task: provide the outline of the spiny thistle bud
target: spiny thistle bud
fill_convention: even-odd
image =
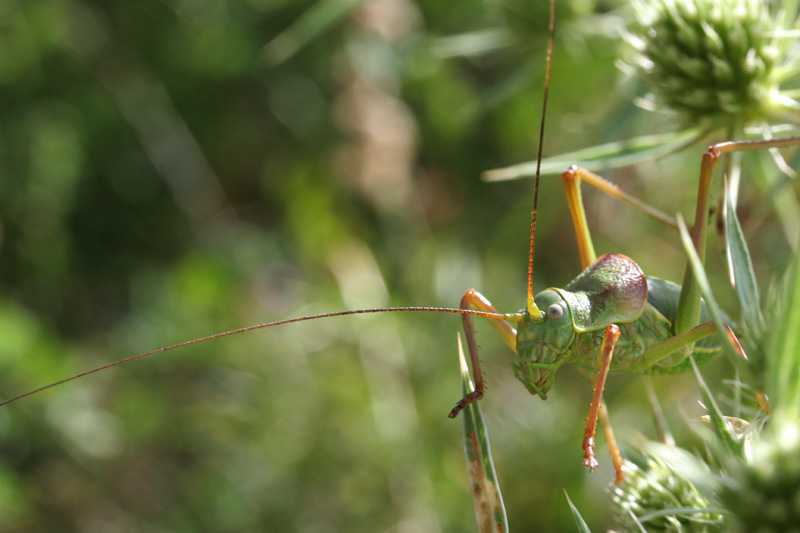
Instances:
[[[628,39],[639,53],[635,61],[636,74],[651,87],[656,104],[667,106],[692,121],[700,119],[737,120],[743,122],[763,118],[773,112],[777,104],[774,98],[778,88],[778,82],[773,74],[778,52],[764,32],[775,29],[763,0],[650,0],[635,3],[639,28]]]
[[[730,469],[724,481],[720,496],[721,501],[734,516],[739,531],[747,532],[754,531],[766,533],[773,532],[796,531],[800,522],[800,442],[795,438],[788,442],[778,443],[773,439],[760,441],[753,449],[753,461],[749,464],[740,464]]]
[[[709,507],[708,501],[693,484],[681,477],[664,462],[654,457],[649,457],[645,468],[640,468],[630,461],[625,462],[627,481],[620,484],[612,484],[606,492],[611,502],[610,508],[617,521],[625,530],[642,531],[641,527],[648,531],[691,532],[702,532],[722,529],[724,519],[719,514],[701,510]],[[702,511],[685,513],[687,508]],[[655,516],[647,517],[654,513],[660,513]],[[668,512],[674,509],[674,513]]]

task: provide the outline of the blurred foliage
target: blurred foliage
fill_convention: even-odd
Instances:
[[[544,70],[546,3],[517,0],[454,3],[389,0],[306,2],[275,0],[97,2],[13,0],[0,4],[0,332],[0,387],[6,398],[118,358],[219,331],[302,314],[387,305],[456,306],[465,289],[476,287],[501,310],[514,311],[524,304],[531,182],[484,184],[480,172],[535,157]],[[469,531],[475,528],[459,426],[445,416],[460,395],[456,340],[461,320],[451,315],[389,314],[315,321],[228,338],[161,355],[74,382],[0,410],[0,531]],[[532,397],[513,379],[508,351],[487,327],[477,324],[489,388],[483,404],[512,531],[570,531],[575,523],[562,489],[566,489],[593,531],[609,527],[602,492],[613,471],[602,446],[600,473],[588,476],[581,466],[581,437],[591,391],[580,371],[566,369],[546,403]],[[673,128],[672,119],[643,113],[631,103],[643,93],[613,68],[625,15],[614,1],[576,0],[560,3],[545,151],[550,155]],[[586,191],[597,252],[616,251],[632,256],[648,274],[679,280],[686,262],[676,233],[608,198]],[[563,285],[578,273],[579,263],[560,181],[551,177],[541,183],[535,287]],[[692,212],[701,147],[660,162],[651,162],[606,176],[667,212]],[[792,253],[781,229],[772,220],[765,195],[752,192],[745,178],[739,208],[744,214],[757,276],[767,280],[785,267]],[[655,436],[640,378],[613,375],[606,388],[611,416],[622,442],[637,432]],[[696,381],[689,375],[653,379],[671,419],[698,415]],[[705,373],[710,383],[733,376],[730,364],[720,359]],[[721,271],[718,254],[710,253],[709,272]]]

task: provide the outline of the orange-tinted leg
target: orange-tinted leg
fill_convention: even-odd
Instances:
[[[467,405],[476,401],[483,397],[485,386],[481,370],[472,316],[464,314],[462,319],[470,357],[475,389],[459,401],[449,414],[449,418],[455,418]],[[494,313],[499,313],[487,299],[474,289],[469,289],[461,299],[461,309],[472,309]],[[498,332],[506,343],[516,352],[516,330],[507,322],[501,319],[493,318],[486,319]]]
[[[602,406],[602,394],[613,354],[614,346],[620,335],[619,328],[613,324],[606,327],[601,347],[602,361],[595,384],[593,398],[586,424],[583,443],[584,457],[583,465],[587,467],[590,471],[594,471],[598,464],[594,454],[595,437],[598,415]],[[615,468],[617,468],[617,479],[624,479],[624,474],[621,468],[621,459],[618,467],[615,459]],[[620,454],[614,440],[612,451],[612,458]],[[609,426],[606,416],[605,425]]]
[[[615,483],[622,483],[626,481],[623,459],[611,426],[605,401],[601,399],[599,411],[599,417],[603,425],[605,435],[616,474]]]

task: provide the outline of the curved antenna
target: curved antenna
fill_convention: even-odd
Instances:
[[[546,67],[545,82],[538,148],[537,163],[535,182],[531,227],[528,269],[528,284],[527,309],[532,318],[540,320],[543,315],[534,302],[533,287],[533,274],[534,252],[535,235],[538,199],[540,172],[542,158],[543,140],[548,96],[549,92],[555,27],[555,0],[551,0],[550,5],[549,31],[546,61]]]
[[[207,341],[236,334],[280,325],[317,319],[359,314],[364,314],[388,312],[433,312],[450,313],[505,319],[509,317],[504,314],[464,309],[429,307],[393,307],[391,308],[378,308],[343,311],[304,316],[244,327],[199,338],[164,347],[115,361],[49,384],[1,402],[0,407],[65,383],[120,365],[156,354]]]

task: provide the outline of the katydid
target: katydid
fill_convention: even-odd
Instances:
[[[299,317],[247,327],[184,342],[120,360],[56,382],[0,403],[4,405],[61,384],[135,359],[224,336],[296,322],[344,315],[390,312],[444,312],[462,314],[476,386],[475,392],[460,400],[450,413],[453,418],[468,403],[479,400],[485,393],[485,385],[480,367],[472,316],[483,316],[498,331],[503,339],[519,356],[512,370],[528,391],[544,399],[553,385],[555,372],[562,364],[573,363],[594,369],[598,374],[583,443],[584,463],[589,469],[595,469],[594,440],[597,417],[606,418],[602,395],[607,373],[617,371],[640,373],[668,373],[689,369],[688,355],[693,352],[702,363],[719,353],[719,344],[710,339],[694,344],[715,333],[715,327],[703,317],[700,295],[688,266],[682,286],[645,276],[633,260],[619,254],[608,254],[596,258],[583,209],[579,185],[584,181],[667,223],[676,225],[672,218],[624,193],[598,176],[575,167],[564,172],[563,179],[578,241],[583,272],[562,289],[549,289],[533,295],[533,258],[538,188],[538,175],[534,191],[528,270],[528,296],[523,310],[515,313],[500,313],[478,292],[471,289],[464,294],[460,308],[406,307],[353,310]],[[721,153],[733,151],[777,147],[799,143],[795,138],[745,143],[724,143],[713,147],[703,159],[695,220],[692,234],[697,251],[703,256],[709,208],[708,201],[713,173]],[[609,441],[619,482],[624,478],[619,452],[608,431]],[[551,62],[553,15],[547,62],[548,73]],[[539,150],[541,159],[542,142],[540,134]]]

